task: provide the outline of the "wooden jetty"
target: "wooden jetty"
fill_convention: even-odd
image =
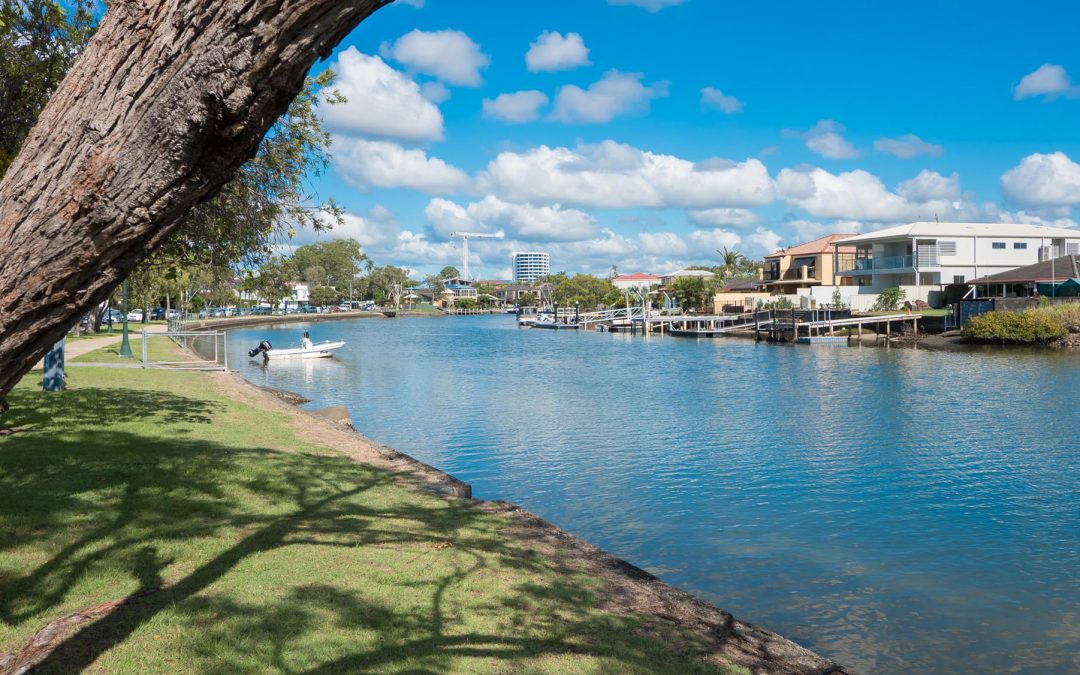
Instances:
[[[646,333],[665,332],[672,336],[708,338],[719,337],[736,332],[752,332],[758,340],[791,341],[807,344],[842,343],[861,333],[865,327],[872,327],[879,338],[888,339],[892,335],[894,324],[910,323],[914,331],[918,331],[918,314],[865,315],[853,316],[847,311],[839,312],[831,310],[792,310],[766,310],[737,314],[713,315],[674,315],[650,317],[643,320]]]

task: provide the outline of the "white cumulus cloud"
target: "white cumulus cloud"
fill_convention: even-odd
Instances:
[[[502,94],[493,99],[484,99],[482,104],[484,117],[496,119],[511,123],[523,123],[537,120],[540,116],[540,109],[550,101],[545,93],[534,90],[529,90]]]
[[[901,159],[908,159],[920,156],[930,156],[937,157],[943,155],[943,149],[941,145],[932,144],[924,141],[914,134],[906,134],[895,138],[882,138],[874,141],[873,146],[876,151],[894,156]]]
[[[720,229],[712,229],[708,230],[696,230],[688,236],[688,242],[698,259],[712,259],[717,257],[717,252],[725,248],[734,249],[739,247],[743,241],[739,235],[731,231]]]
[[[364,249],[375,247],[386,244],[395,240],[400,229],[391,212],[381,206],[375,206],[364,216],[346,212],[342,216],[343,223],[334,226],[329,234],[330,238],[351,238],[359,242]]]
[[[452,85],[475,87],[483,83],[480,71],[490,65],[490,59],[470,37],[461,31],[449,30],[431,31],[414,30],[407,33],[392,44],[384,43],[380,51],[384,57],[392,58],[414,70],[437,78]]]
[[[815,126],[806,132],[790,131],[784,131],[784,136],[801,138],[809,150],[830,159],[849,159],[858,157],[860,153],[841,135],[846,127],[832,120],[819,120]]]
[[[344,103],[319,107],[330,130],[343,133],[391,137],[412,140],[437,140],[443,138],[443,118],[438,108],[422,95],[420,87],[412,80],[389,66],[377,56],[368,56],[351,47],[339,55],[337,63],[333,68],[337,75],[334,87],[348,100]]]
[[[935,214],[948,219],[961,212],[961,206],[952,200],[952,180],[926,171],[914,179],[902,183],[900,189],[905,194],[890,192],[878,177],[863,170],[857,170],[833,174],[818,167],[799,170],[783,169],[777,177],[776,182],[780,196],[791,205],[801,208],[815,218],[834,218],[878,222],[898,222],[932,218]]]
[[[669,232],[662,232],[656,233],[642,232],[637,235],[639,249],[645,254],[658,256],[679,258],[686,255],[689,249],[685,240],[675,233]]]
[[[743,109],[743,102],[732,96],[726,95],[719,89],[709,86],[701,89],[701,104],[703,108],[719,110],[729,115],[739,112]]]
[[[667,83],[655,83],[648,86],[642,85],[643,73],[623,73],[612,69],[600,80],[583,89],[575,85],[565,85],[557,94],[551,119],[567,123],[605,123],[621,115],[648,113],[651,100],[667,95]]]
[[[536,203],[565,203],[604,208],[640,207],[745,208],[765,205],[774,199],[774,186],[766,168],[757,158],[743,161],[717,160],[697,164],[678,157],[653,153],[609,140],[596,145],[581,146],[576,149],[541,146],[523,153],[501,152],[478,177],[479,188],[509,201]]]
[[[506,202],[492,195],[487,195],[483,200],[471,203],[464,207],[448,200],[437,198],[432,200],[425,210],[427,218],[437,232],[444,235],[456,230],[490,232],[503,231],[509,236],[520,241],[539,242],[577,241],[591,238],[601,232],[594,217],[582,211],[566,208],[559,205],[539,206]]]
[[[581,66],[591,64],[588,57],[589,51],[580,34],[571,32],[564,35],[558,32],[551,32],[545,31],[532,43],[525,57],[527,69],[531,72],[552,72],[571,69]]]
[[[1036,70],[1024,76],[1014,90],[1014,99],[1018,100],[1038,96],[1043,96],[1048,100],[1052,100],[1061,96],[1074,97],[1080,95],[1080,87],[1073,85],[1065,69],[1061,65],[1044,64]]]
[[[428,81],[421,86],[421,93],[425,98],[435,104],[440,103],[450,98],[451,92],[447,86],[441,82],[437,81]]]
[[[1070,205],[1080,205],[1080,166],[1061,151],[1049,154],[1034,153],[1024,158],[1019,164],[1004,174],[1001,179],[1002,190],[1006,197],[1020,204],[1039,207]]]
[[[755,213],[747,209],[729,208],[711,208],[713,209],[693,210],[688,212],[690,220],[699,226],[710,227],[716,227],[731,226],[741,228],[747,228],[758,224],[762,218]]]
[[[955,171],[949,176],[944,176],[934,171],[923,170],[916,176],[899,184],[897,190],[898,194],[908,201],[915,202],[925,202],[935,200],[944,200],[953,201],[961,199],[961,191],[959,183],[959,176]]]
[[[424,151],[417,149],[407,149],[395,143],[342,137],[335,137],[331,148],[334,166],[346,181],[359,189],[380,188],[408,188],[435,194],[459,192],[468,188],[470,180],[466,173],[440,159],[428,156]]]

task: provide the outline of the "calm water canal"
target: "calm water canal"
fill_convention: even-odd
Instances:
[[[748,621],[770,628],[861,672],[1080,672],[1080,356],[1056,353],[939,351],[846,347],[771,346],[741,339],[695,340],[517,329],[513,316],[373,319],[232,331],[230,362],[252,381],[303,393],[317,406],[344,403],[362,433],[471,482],[477,498],[510,500]],[[279,347],[296,341],[306,327],[315,341],[341,337],[349,342],[338,359],[259,365],[243,353],[265,336]]]

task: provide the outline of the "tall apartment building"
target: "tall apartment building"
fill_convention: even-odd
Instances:
[[[511,257],[512,263],[513,281],[521,283],[532,283],[550,274],[550,258],[548,253],[542,252],[512,252]]]

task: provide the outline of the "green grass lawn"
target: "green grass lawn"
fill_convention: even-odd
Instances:
[[[85,362],[100,363],[141,362],[142,356],[142,342],[141,335],[133,333],[129,337],[129,344],[134,357],[122,359],[119,357],[120,343],[118,342],[71,359],[72,362]],[[186,360],[190,358],[169,338],[160,334],[151,334],[148,338],[148,360],[157,362]]]
[[[74,672],[91,666],[94,672],[247,673],[284,672],[729,672],[702,661],[702,645],[659,619],[605,613],[594,608],[599,581],[572,572],[503,533],[509,521],[463,500],[444,500],[395,484],[389,475],[296,437],[290,421],[215,393],[214,376],[203,373],[72,368],[66,393],[42,393],[31,375],[8,397],[12,407],[3,424],[24,430],[0,439],[0,652],[17,652],[49,621],[102,602],[127,599],[109,615],[71,631],[36,672]]]

